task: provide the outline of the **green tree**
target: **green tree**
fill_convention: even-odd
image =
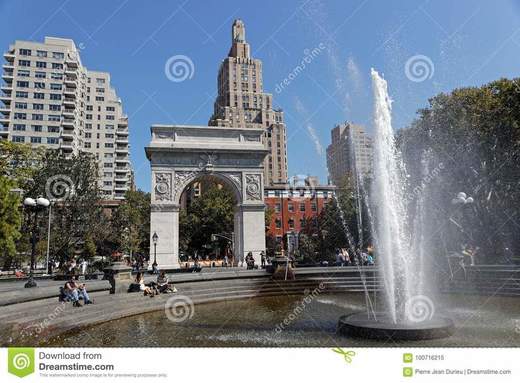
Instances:
[[[9,267],[13,260],[16,254],[16,241],[20,238],[21,234],[19,230],[21,225],[21,219],[20,206],[21,202],[19,196],[11,191],[14,185],[14,183],[6,177],[0,174],[0,247],[1,251],[0,255],[4,267]]]
[[[149,254],[150,222],[150,194],[142,191],[127,191],[125,195],[125,199],[116,210],[113,217],[112,222],[118,240],[119,249],[124,252],[132,255],[136,253]]]
[[[434,200],[435,204],[428,207],[427,213],[435,234],[431,240],[434,248],[442,248],[448,250],[459,250],[462,243],[470,243],[481,248],[481,262],[491,263],[507,261],[511,254],[517,254],[520,250],[520,227],[509,222],[520,214],[520,125],[520,80],[501,79],[479,87],[456,89],[448,94],[440,94],[431,99],[428,107],[418,112],[418,117],[410,127],[399,132],[398,141],[406,161],[411,189],[422,186],[426,177],[434,169],[440,169],[423,189],[429,192],[429,201]],[[465,192],[474,199],[474,203],[467,206],[455,206],[450,202],[458,192]]]
[[[233,232],[234,218],[234,198],[232,193],[226,188],[220,188],[215,184],[203,192],[201,196],[194,199],[187,209],[180,212],[180,246],[182,250],[192,253],[201,249],[211,244],[211,234],[228,233]],[[223,249],[227,241],[219,238],[219,247]]]
[[[81,252],[84,241],[88,238],[89,234],[95,232],[102,210],[98,185],[98,166],[96,160],[91,154],[80,152],[79,154],[68,157],[56,150],[48,150],[42,160],[42,166],[34,176],[34,182],[31,188],[26,192],[26,196],[43,196],[52,201],[51,244],[51,253],[53,258],[63,261]],[[38,227],[47,229],[45,214],[40,214]]]
[[[17,188],[25,190],[29,188],[32,183],[34,174],[37,172],[42,165],[42,161],[45,151],[43,148],[34,148],[27,144],[14,143],[3,139],[0,143],[0,175],[7,177],[13,184],[13,188]]]

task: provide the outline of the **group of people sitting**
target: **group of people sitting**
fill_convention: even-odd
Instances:
[[[355,254],[351,254],[347,249],[344,248],[340,249],[336,249],[336,260],[335,265],[338,266],[353,266],[351,265],[358,266],[356,265],[369,266],[374,265],[374,261],[373,257],[370,252],[358,249]]]
[[[80,283],[75,280],[71,277],[60,290],[59,301],[69,301],[73,303],[73,307],[81,307],[82,305],[80,302],[82,299],[85,305],[93,304],[93,302],[88,295],[86,287],[84,283]]]
[[[165,272],[166,271],[161,271],[158,276],[156,282],[151,282],[146,284],[144,280],[144,274],[140,272],[137,273],[134,283],[129,287],[129,292],[134,292],[138,291],[143,292],[144,296],[148,296],[153,297],[156,295],[163,293],[174,293],[178,291],[174,286],[170,287],[169,284],[169,280]]]

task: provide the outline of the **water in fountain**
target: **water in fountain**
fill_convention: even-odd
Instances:
[[[409,200],[407,190],[406,174],[400,151],[396,147],[391,121],[391,101],[388,94],[387,83],[373,68],[371,72],[373,86],[374,102],[374,143],[373,174],[370,201],[375,219],[371,222],[376,252],[384,284],[384,292],[387,312],[394,323],[405,323],[412,320],[410,310],[417,310],[415,300],[419,298],[428,301],[420,303],[420,310],[428,310],[430,315],[432,310],[424,305],[431,305],[431,300],[422,295],[426,277],[423,259],[425,252],[423,236],[424,220],[423,197],[418,195],[414,221],[410,224],[407,206]]]

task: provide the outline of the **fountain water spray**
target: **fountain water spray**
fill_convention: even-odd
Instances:
[[[388,94],[387,83],[373,68],[371,72],[374,100],[374,138],[373,171],[369,202],[369,214],[376,258],[384,288],[385,304],[384,311],[368,317],[360,313],[348,315],[340,318],[339,325],[340,332],[356,336],[389,339],[429,339],[449,336],[453,330],[453,321],[436,314],[432,300],[424,294],[424,287],[430,274],[425,268],[428,247],[425,242],[423,233],[425,228],[424,196],[420,195],[417,199],[417,207],[414,214],[414,219],[410,219],[408,208],[407,177],[401,154],[396,145],[391,122],[391,101]],[[360,181],[356,179],[358,189]]]

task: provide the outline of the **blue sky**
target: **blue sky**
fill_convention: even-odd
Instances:
[[[149,126],[154,123],[206,124],[212,112],[219,63],[227,54],[230,44],[230,29],[233,19],[240,18],[246,23],[246,35],[254,56],[264,61],[264,89],[274,94],[274,105],[284,109],[288,134],[289,174],[317,174],[323,183],[327,177],[325,149],[330,142],[330,129],[337,123],[347,120],[365,125],[370,133],[372,102],[370,71],[372,67],[385,75],[393,101],[394,129],[405,127],[412,121],[418,108],[424,107],[431,96],[457,87],[480,85],[501,77],[517,77],[520,69],[520,1],[496,0],[378,1],[374,0],[302,1],[280,1],[264,0],[253,5],[244,1],[136,1],[132,0],[48,1],[0,0],[0,45],[4,50],[16,39],[42,41],[45,35],[72,38],[80,48],[83,65],[93,70],[108,71],[130,119],[131,154],[138,188],[150,190],[149,164],[144,154],[144,147],[150,139]],[[193,77],[181,82],[171,82],[165,74],[165,63],[174,55],[187,55],[194,64]],[[315,47],[319,51],[281,92],[277,87]]]

